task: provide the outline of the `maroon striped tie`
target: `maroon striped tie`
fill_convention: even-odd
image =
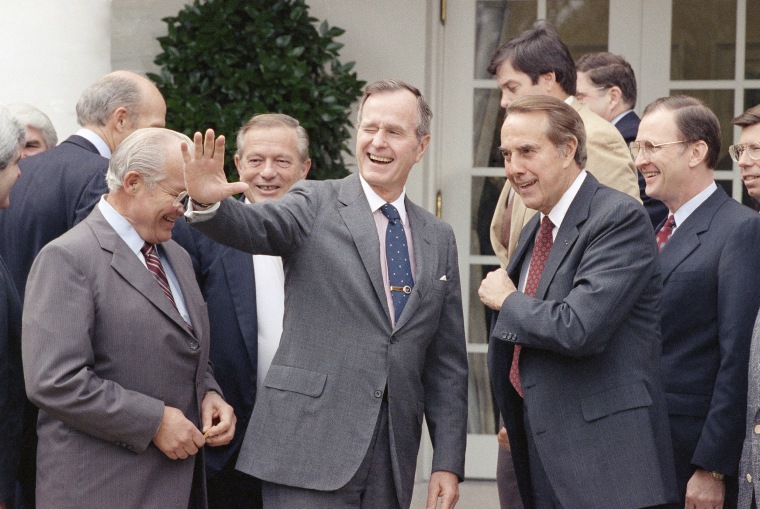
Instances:
[[[145,258],[148,270],[152,273],[157,282],[168,298],[176,308],[176,304],[173,297],[166,274],[157,253],[155,245],[147,242],[144,245],[141,249],[141,252]]]

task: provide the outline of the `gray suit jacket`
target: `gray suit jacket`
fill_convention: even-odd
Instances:
[[[760,312],[754,326],[749,361],[748,395],[747,400],[746,434],[743,447],[739,471],[739,486],[738,509],[750,509],[753,493],[756,500],[760,500],[760,492],[756,487],[760,477],[760,427],[760,376]]]
[[[676,499],[674,467],[664,396],[659,371],[660,347],[659,308],[661,284],[651,224],[642,206],[631,198],[599,184],[592,174],[588,174],[561,224],[541,278],[535,299],[517,291],[505,299],[492,332],[489,348],[489,368],[495,396],[508,430],[516,471],[525,508],[533,507],[525,441],[533,440],[548,477],[563,507],[591,509],[633,508],[663,504]],[[523,230],[507,272],[516,284],[533,244],[540,218],[537,213]],[[523,423],[523,402],[512,387],[508,376],[514,344],[521,344],[520,371],[525,403],[533,435],[526,438]]]
[[[456,247],[452,229],[407,199],[406,204],[413,240],[416,269],[415,287],[396,326],[392,328],[381,275],[379,238],[370,208],[356,174],[341,180],[299,183],[280,200],[247,206],[232,199],[225,200],[212,220],[193,224],[217,241],[247,252],[282,256],[286,275],[284,328],[281,342],[256,403],[236,468],[267,481],[318,490],[335,490],[345,485],[356,472],[368,449],[386,388],[389,405],[392,468],[401,507],[410,505],[423,416],[427,419],[434,447],[433,470],[448,470],[463,478],[467,411],[467,366]]]
[[[110,226],[96,207],[83,222],[42,249],[31,269],[23,315],[22,348],[27,395],[40,409],[38,423],[37,508],[117,507],[122,508],[187,508],[193,489],[193,507],[205,507],[205,487],[201,468],[193,486],[195,464],[203,455],[173,462],[151,443],[159,427],[165,404],[178,408],[200,428],[200,402],[208,389],[218,390],[208,362],[208,321],[205,304],[197,285],[189,256],[173,240],[160,245],[178,279],[194,330],[191,335],[182,318],[146,268]]]

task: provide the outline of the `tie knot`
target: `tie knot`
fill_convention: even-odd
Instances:
[[[147,242],[145,242],[143,246],[140,250],[143,255],[147,257],[155,253],[155,245],[151,243]]]
[[[387,203],[380,207],[381,212],[391,221],[394,222],[400,219],[399,211],[392,205]]]
[[[554,225],[548,215],[546,215],[542,220],[541,225],[541,229],[545,230],[549,230],[553,229]]]
[[[669,215],[667,219],[666,226],[667,228],[671,229],[675,228],[675,218],[673,214]]]

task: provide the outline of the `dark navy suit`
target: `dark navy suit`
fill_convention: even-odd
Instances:
[[[187,250],[192,259],[198,282],[207,303],[211,330],[211,343],[210,358],[214,368],[215,379],[222,389],[225,399],[234,409],[238,420],[233,440],[226,446],[205,449],[206,469],[209,485],[209,505],[214,508],[215,486],[219,481],[225,483],[225,488],[220,490],[225,497],[248,496],[247,492],[253,489],[258,497],[258,480],[233,470],[250,418],[256,397],[258,334],[255,284],[252,255],[227,247],[213,241],[179,219],[171,237]],[[228,482],[232,478],[239,478],[243,486],[231,489]],[[224,498],[223,507],[234,508],[237,499]],[[248,499],[245,507],[257,508],[257,501]]]
[[[654,227],[658,226],[668,216],[668,208],[660,201],[652,198],[646,195],[645,191],[646,183],[642,174],[637,171],[641,199]],[[636,140],[640,119],[634,111],[630,111],[618,121],[615,125],[627,144]]]
[[[726,508],[736,507],[737,476],[745,430],[747,399],[748,362],[753,325],[760,302],[760,215],[730,198],[720,187],[677,228],[659,256],[663,282],[662,313],[662,375],[669,415],[680,494],[682,504],[687,482],[697,467],[726,474]]]

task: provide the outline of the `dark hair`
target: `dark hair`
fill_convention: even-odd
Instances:
[[[630,64],[621,56],[606,52],[584,54],[576,63],[577,71],[584,72],[594,85],[606,88],[616,86],[620,88],[624,102],[634,108],[637,98],[637,86],[634,72]]]
[[[703,141],[707,144],[708,150],[706,161],[708,168],[713,169],[717,163],[721,147],[721,130],[717,116],[699,99],[688,96],[679,95],[660,98],[647,105],[643,113],[643,117],[660,109],[674,112],[676,126],[685,140],[689,142]]]
[[[551,96],[539,95],[529,95],[516,98],[506,110],[505,118],[514,113],[524,113],[541,112],[547,115],[547,127],[546,136],[553,145],[559,148],[573,140],[577,141],[577,147],[573,158],[580,168],[584,168],[587,159],[585,126],[579,114],[565,102]]]
[[[760,123],[760,105],[755,105],[744,112],[740,115],[732,119],[731,123],[738,126],[743,128],[755,125]]]
[[[358,124],[361,124],[362,113],[364,104],[370,95],[405,90],[411,92],[415,97],[417,101],[418,111],[418,120],[416,128],[416,134],[419,141],[430,132],[430,127],[432,116],[432,111],[418,88],[401,80],[395,79],[387,79],[373,82],[365,87],[363,95],[360,100],[357,116],[358,120]]]
[[[576,71],[573,59],[567,47],[561,40],[555,28],[549,23],[544,20],[539,20],[532,28],[511,39],[500,46],[494,55],[488,68],[489,73],[495,74],[502,63],[508,60],[515,69],[528,75],[531,79],[533,84],[537,84],[539,76],[551,72],[555,74],[555,79],[566,94],[575,95],[576,89]]]

